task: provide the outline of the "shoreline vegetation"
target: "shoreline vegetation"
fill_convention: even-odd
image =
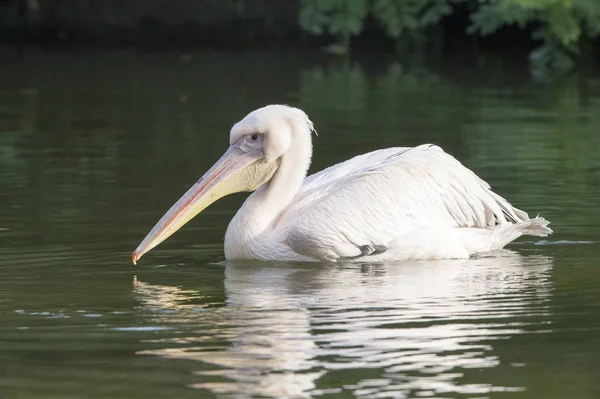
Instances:
[[[365,49],[390,53],[407,54],[452,50],[508,53],[527,61],[532,70],[545,73],[564,72],[582,65],[596,64],[600,54],[600,1],[596,0],[172,0],[0,0],[0,41],[22,43],[71,43],[114,46],[133,45],[176,47],[191,50],[199,48],[230,49],[270,47],[281,48],[318,48],[328,53],[347,54]]]

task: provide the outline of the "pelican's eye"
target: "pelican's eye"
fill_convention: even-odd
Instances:
[[[255,133],[251,135],[250,139],[251,141],[255,141],[258,140],[259,136],[257,133]]]

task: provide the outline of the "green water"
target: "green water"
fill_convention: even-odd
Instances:
[[[467,62],[409,66],[373,57],[357,62],[289,54],[137,54],[129,52],[46,53],[35,51],[3,53],[0,65],[0,398],[56,398],[319,397],[600,398],[600,209],[600,77],[589,74],[571,75],[550,83],[531,79],[526,70],[501,63],[472,66]],[[265,104],[282,102],[300,106],[309,113],[318,128],[312,172],[371,149],[434,142],[453,154],[521,209],[549,218],[556,233],[547,239],[521,238],[500,255],[469,260],[349,265],[223,262],[222,240],[227,224],[246,195],[239,194],[219,201],[133,267],[129,255],[168,207],[227,149],[229,127],[249,111]]]

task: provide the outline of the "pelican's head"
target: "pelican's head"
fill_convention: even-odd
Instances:
[[[174,204],[152,229],[132,255],[133,264],[146,253],[166,239],[208,206],[220,198],[232,193],[253,191],[270,180],[278,167],[282,156],[291,146],[296,134],[310,134],[314,126],[305,113],[299,109],[283,105],[268,105],[250,113],[230,129],[230,147],[216,163]]]

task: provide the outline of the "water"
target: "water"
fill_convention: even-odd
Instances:
[[[600,398],[600,270],[598,266],[600,210],[600,78],[591,74],[572,75],[551,83],[532,80],[523,69],[496,62],[477,67],[458,64],[407,65],[375,57],[357,62],[289,54],[139,54],[115,51],[48,54],[30,49],[24,53],[4,52],[0,70],[0,398],[329,397]],[[435,142],[453,154],[519,207],[550,219],[555,233],[547,239],[523,238],[500,253],[471,260],[342,265],[241,262],[223,263],[222,238],[228,222],[245,197],[240,194],[219,201],[134,267],[129,255],[161,215],[225,150],[230,126],[252,109],[278,101],[304,107],[318,127],[312,171],[375,148]]]

